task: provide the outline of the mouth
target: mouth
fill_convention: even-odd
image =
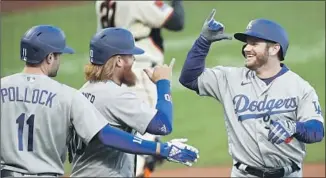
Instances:
[[[255,58],[255,55],[249,54],[251,55],[247,54],[246,57],[246,61],[253,60],[251,59]]]

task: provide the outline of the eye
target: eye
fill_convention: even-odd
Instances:
[[[252,42],[253,47],[254,46],[257,46],[259,44],[256,42]]]
[[[255,46],[259,45],[259,42],[261,42],[255,39],[251,39],[253,40],[249,40],[247,41],[249,45]]]

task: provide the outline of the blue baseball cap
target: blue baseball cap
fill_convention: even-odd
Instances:
[[[135,46],[135,40],[131,32],[126,29],[122,28],[119,28],[114,27],[110,28],[106,28],[99,31],[93,36],[90,42],[90,62],[93,64],[102,65],[106,63],[112,56],[121,54],[122,55],[139,55],[144,53],[144,50],[140,48]]]

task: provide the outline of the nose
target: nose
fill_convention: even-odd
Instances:
[[[245,44],[244,47],[243,51],[246,52],[247,52],[251,51],[253,46],[249,44]]]

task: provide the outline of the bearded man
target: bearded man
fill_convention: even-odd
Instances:
[[[137,96],[129,87],[136,84],[137,76],[132,72],[132,67],[135,59],[134,55],[144,54],[144,50],[136,47],[134,38],[129,30],[122,28],[116,28],[112,27],[103,29],[95,34],[90,43],[90,63],[85,66],[85,75],[87,81],[80,90],[100,112],[108,120],[110,125],[133,134],[137,132],[141,134],[148,133],[158,135],[167,135],[171,133],[173,120],[173,109],[170,92],[170,79],[174,60],[168,65],[156,66],[153,71],[150,69],[144,69],[150,80],[156,85],[157,91],[157,103],[156,108],[152,107]],[[74,154],[72,162],[73,164],[72,177],[86,177],[90,176],[101,177],[134,177],[135,173],[134,154],[130,154],[114,149],[109,149],[95,142],[86,147],[80,146],[81,149]],[[133,142],[144,142],[141,138],[137,137]],[[112,142],[122,142],[117,139]],[[180,139],[181,143],[187,139]]]

